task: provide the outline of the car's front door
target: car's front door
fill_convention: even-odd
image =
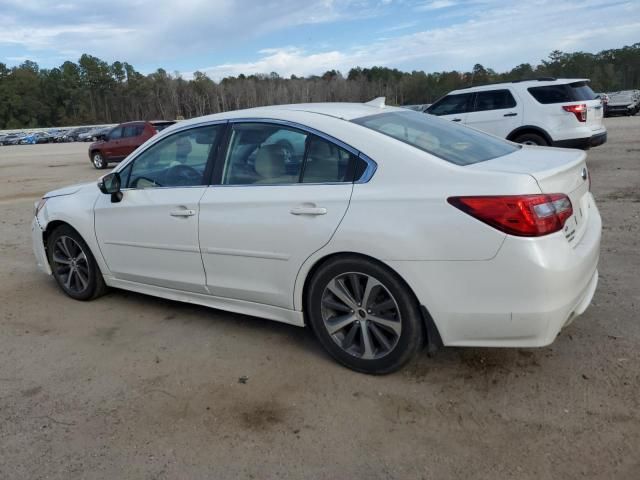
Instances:
[[[120,152],[121,158],[126,158],[130,154],[143,143],[141,137],[146,125],[142,123],[137,124],[131,124],[123,127],[123,137]]]
[[[216,185],[208,187],[200,203],[200,242],[208,289],[211,295],[260,303],[285,308],[293,308],[293,289],[300,266],[313,253],[328,243],[346,212],[352,192],[353,166],[357,157],[345,149],[309,133],[274,123],[240,123],[232,124],[227,150],[220,158],[214,177]]]
[[[100,249],[111,272],[118,279],[188,291],[206,293],[205,278],[198,238],[198,224],[199,202],[206,189],[207,167],[213,160],[224,125],[213,125],[178,132],[165,138],[148,148],[120,170],[123,191],[122,200],[113,204],[109,195],[101,195],[95,206],[95,230]]]
[[[103,150],[103,155],[108,159],[119,159],[119,149],[121,144],[122,138],[122,127],[119,126],[112,129],[109,133],[102,148]]]
[[[473,109],[467,114],[466,121],[466,125],[502,138],[506,138],[509,134],[517,128],[522,125],[522,104],[518,103],[509,89],[497,89],[493,90],[480,91],[476,93]]]

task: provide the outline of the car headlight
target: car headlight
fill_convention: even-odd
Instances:
[[[47,200],[47,198],[42,198],[35,204],[34,211],[34,216],[37,216],[41,210],[44,206]]]

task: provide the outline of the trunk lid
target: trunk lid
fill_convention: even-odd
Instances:
[[[543,147],[524,146],[519,150],[511,154],[491,160],[474,164],[464,168],[488,171],[504,172],[518,174],[528,174],[535,179],[542,193],[563,193],[571,199],[573,214],[566,222],[563,232],[569,243],[573,245],[577,244],[584,233],[588,221],[589,209],[589,186],[588,173],[586,165],[586,155],[584,151]]]

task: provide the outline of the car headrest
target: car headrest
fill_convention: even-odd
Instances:
[[[281,145],[264,145],[259,148],[256,158],[255,165],[255,172],[261,177],[266,179],[280,177],[286,175],[285,160]]]

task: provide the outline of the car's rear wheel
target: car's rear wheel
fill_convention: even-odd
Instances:
[[[381,264],[355,256],[345,256],[331,259],[317,270],[310,282],[307,294],[306,316],[321,344],[338,362],[356,371],[373,374],[383,374],[392,372],[400,368],[412,358],[424,343],[424,331],[418,303],[413,295],[397,275]]]
[[[104,157],[100,152],[93,152],[91,157],[92,161],[93,164],[96,169],[106,169],[108,165],[108,163]]]
[[[533,133],[528,133],[517,136],[514,140],[517,143],[528,145],[549,146],[549,143],[540,135]]]
[[[89,300],[97,297],[105,293],[107,288],[94,257],[86,244],[79,234],[69,226],[63,225],[54,230],[47,242],[48,257],[54,278],[62,290],[69,296],[78,300]]]

